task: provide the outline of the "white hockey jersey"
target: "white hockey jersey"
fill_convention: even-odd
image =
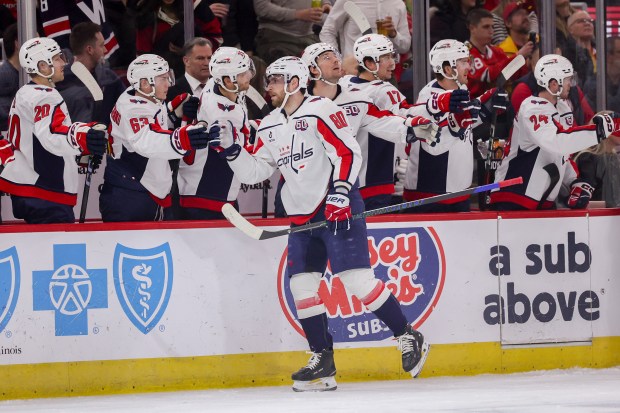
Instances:
[[[405,145],[406,127],[387,131],[391,128],[380,128],[375,125],[370,128],[364,127],[357,131],[357,139],[362,150],[363,162],[360,174],[360,192],[364,198],[382,194],[392,194],[394,190],[394,154],[404,155]],[[408,104],[403,94],[389,82],[378,80],[370,81],[353,76],[344,76],[338,83],[347,89],[359,90],[369,97],[372,103],[381,111],[387,111],[404,117],[410,114],[412,105]],[[379,117],[383,118],[385,114],[370,115],[376,118]]]
[[[360,192],[363,198],[384,194],[392,194],[394,190],[393,165],[392,159],[394,151],[394,144],[405,144],[407,130],[404,117],[397,115],[388,110],[380,110],[366,93],[347,80],[342,79],[338,86],[338,92],[333,101],[345,112],[349,124],[360,147],[362,155],[362,162],[359,175]]]
[[[75,157],[82,152],[69,143],[67,136],[72,123],[65,102],[56,89],[32,83],[28,83],[19,89],[13,101],[9,114],[9,138],[15,149],[15,161],[7,165],[0,175],[0,190],[15,195],[42,199],[53,202],[72,206],[76,204],[78,185],[78,168]]]
[[[212,147],[205,149],[191,152],[180,161],[178,180],[181,207],[201,208],[219,212],[224,204],[236,201],[242,183],[236,177],[225,159],[220,157],[218,153]],[[243,134],[246,144],[249,131],[247,111],[244,99],[238,99],[237,102],[233,102],[219,92],[219,87],[211,78],[205,86],[200,97],[201,101],[197,119],[207,122],[211,126],[216,120],[221,124],[232,122],[233,126]]]
[[[119,98],[110,115],[110,138],[113,155],[108,157],[104,179],[109,184],[143,192],[148,191],[159,205],[167,207],[171,204],[170,192],[172,185],[172,172],[168,161],[172,159],[179,159],[186,153],[177,151],[172,145],[171,140],[172,131],[167,129],[168,125],[167,107],[162,103],[155,103],[137,94],[133,88],[128,88]]]
[[[469,126],[460,137],[453,136],[448,127],[441,128],[440,141],[433,147],[424,142],[414,142],[409,148],[409,154],[405,182],[404,199],[410,201],[440,194],[462,190],[468,188],[472,183],[474,164],[472,126]],[[453,114],[441,112],[433,109],[433,103],[440,94],[448,92],[441,87],[437,81],[433,80],[420,91],[416,105],[408,110],[412,114],[434,119],[439,123],[445,120],[452,121]],[[469,198],[465,196],[452,199],[445,203],[452,203],[460,202]]]
[[[360,149],[352,133],[344,111],[327,98],[311,96],[306,96],[301,106],[289,118],[281,109],[276,109],[264,118],[257,133],[257,139],[252,156],[244,149],[234,161],[228,162],[241,182],[251,184],[263,181],[279,168],[285,180],[281,193],[284,206],[293,223],[302,224],[308,221],[323,203],[331,182],[351,188],[355,185],[362,161]]]
[[[555,106],[546,99],[531,95],[523,102],[515,119],[507,154],[496,171],[495,181],[519,177],[523,177],[523,184],[509,187],[491,193],[491,203],[508,202],[517,204],[527,209],[537,209],[539,202],[551,183],[550,173],[544,169],[549,164],[553,170],[557,167],[558,179],[542,205],[543,210],[552,208],[563,183],[568,185],[577,178],[576,168],[569,158],[570,155],[598,143],[595,125],[574,126],[574,117],[567,101],[559,100]]]

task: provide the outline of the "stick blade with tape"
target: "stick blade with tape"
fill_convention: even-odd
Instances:
[[[524,57],[521,55],[517,55],[501,72],[500,76],[497,78],[496,85],[498,90],[502,90],[508,79],[509,79],[520,69],[524,66],[526,62]]]
[[[103,94],[102,90],[88,69],[80,62],[76,61],[71,66],[71,71],[79,78],[89,91],[93,97],[94,101],[103,101]]]
[[[349,16],[356,24],[363,35],[365,35],[373,33],[372,29],[368,20],[361,10],[356,4],[351,1],[346,1],[344,4],[344,10]]]

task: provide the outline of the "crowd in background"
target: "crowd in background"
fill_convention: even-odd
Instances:
[[[194,2],[194,36],[206,39],[198,52],[195,44],[184,44],[183,0],[103,0],[106,21],[98,27],[80,26],[85,32],[75,32],[75,24],[88,18],[72,0],[39,1],[37,12],[38,34],[54,38],[69,57],[83,62],[96,76],[98,82],[115,92],[108,93],[99,113],[94,114],[94,119],[106,123],[115,101],[127,85],[126,68],[137,55],[151,53],[164,57],[181,81],[186,70],[191,70],[194,78],[208,79],[208,65],[211,54],[221,46],[234,46],[244,51],[253,59],[257,72],[251,83],[260,93],[264,92],[263,77],[266,66],[282,56],[300,56],[306,46],[320,41],[332,44],[341,51],[345,73],[355,75],[358,69],[351,47],[360,32],[343,9],[344,0],[322,0],[319,5],[310,0],[204,0]],[[539,19],[535,0],[430,0],[430,46],[443,39],[457,39],[470,47],[471,67],[469,88],[473,98],[492,88],[503,67],[516,55],[523,55],[528,63],[508,86],[515,113],[525,98],[535,92],[536,82],[531,71],[540,57]],[[569,59],[575,69],[574,84],[569,100],[578,126],[587,124],[595,114],[597,61],[593,19],[586,10],[573,7],[568,0],[555,0],[558,53]],[[400,57],[392,81],[411,103],[416,101],[412,91],[411,42],[416,32],[412,26],[412,0],[354,0],[372,24],[391,40]],[[6,131],[9,108],[18,87],[19,67],[15,1],[5,0],[0,3],[0,27],[4,27],[3,38],[4,61],[0,68],[0,131]],[[620,112],[620,37],[608,37],[606,50],[608,109]],[[92,113],[92,104],[88,96],[75,97],[81,91],[73,87],[70,76],[57,86],[63,96],[72,95],[69,110],[72,116],[81,110]],[[607,144],[600,152],[615,153],[615,146]],[[94,39],[98,47],[84,49]],[[611,199],[606,206],[618,206]],[[254,117],[259,117],[261,111],[256,108]],[[477,135],[489,133],[481,128]],[[201,79],[194,87],[204,85]]]

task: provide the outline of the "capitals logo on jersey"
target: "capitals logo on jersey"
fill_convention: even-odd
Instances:
[[[400,302],[406,318],[417,329],[424,323],[438,303],[445,281],[446,266],[443,246],[434,228],[429,227],[417,228],[380,228],[368,230],[368,242],[371,266],[377,276]],[[328,267],[319,287],[319,295],[325,304],[327,315],[330,319],[329,328],[335,342],[379,341],[392,338],[393,334],[375,315],[364,306],[358,298],[347,293],[339,278],[331,274]],[[278,273],[278,293],[282,310],[293,328],[303,336],[303,331],[297,319],[294,300],[290,291],[290,279],[287,272],[287,253],[285,249],[280,263]]]
[[[218,102],[217,104],[219,109],[226,112],[227,111],[231,111],[231,112],[235,109],[235,105],[229,105],[223,104]]]

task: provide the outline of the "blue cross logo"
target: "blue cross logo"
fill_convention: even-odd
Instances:
[[[87,310],[92,309],[108,308],[107,295],[107,269],[88,269],[86,263],[86,244],[59,244],[53,246],[54,264],[54,270],[33,271],[33,311],[48,311],[53,310],[55,314],[55,336],[88,335],[88,323]]]

